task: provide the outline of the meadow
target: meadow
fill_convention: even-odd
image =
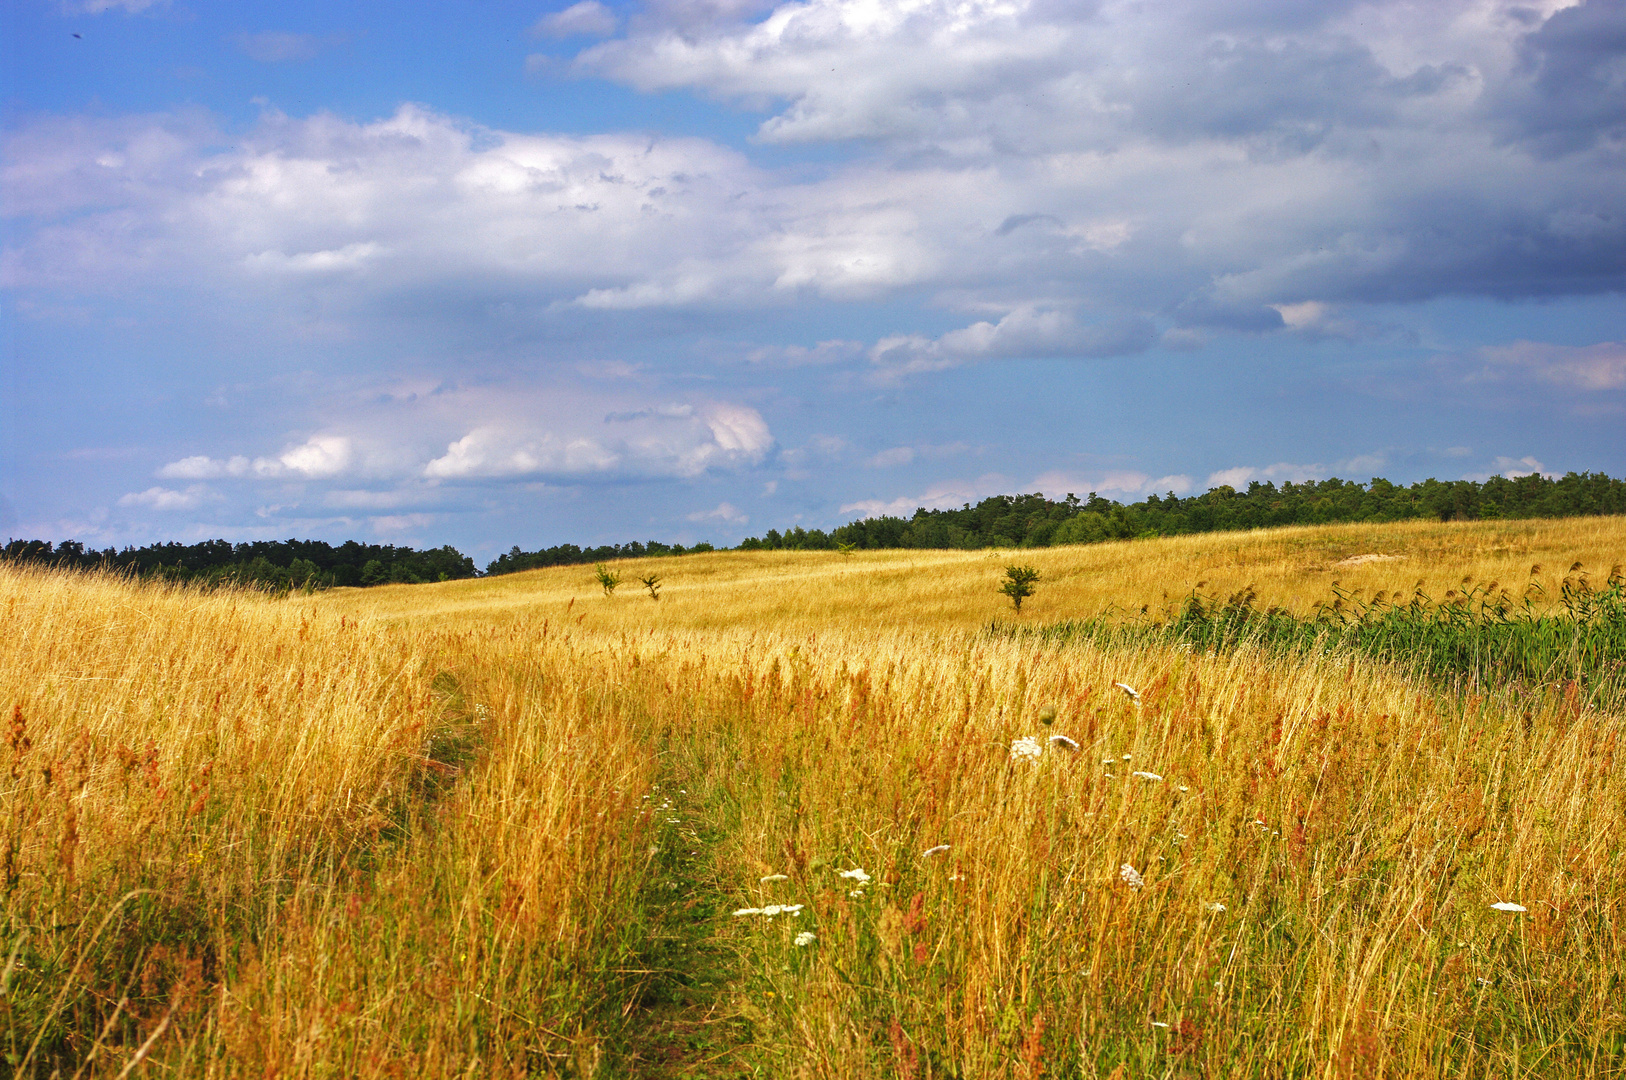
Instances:
[[[1626,518],[1303,528],[1014,551],[722,552],[612,564],[623,582],[611,595],[581,565],[461,582],[274,596],[0,566],[4,859],[3,1053],[19,1077],[1137,1077],[1626,1077],[1626,810],[1620,656],[1605,651],[1590,683],[1563,669],[1437,671],[1333,637],[1199,641],[1168,632],[1194,596],[1235,597],[1303,624],[1335,597],[1509,595],[1556,620],[1577,588],[1603,595],[1626,552]],[[997,587],[1012,562],[1039,570],[1038,590],[1017,615]],[[637,580],[660,574],[658,601]]]

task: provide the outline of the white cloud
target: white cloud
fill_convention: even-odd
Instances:
[[[247,483],[343,482],[322,496],[328,506],[357,509],[392,508],[431,498],[434,485],[508,479],[589,482],[647,478],[692,478],[708,472],[744,470],[762,463],[773,448],[774,438],[761,414],[747,405],[725,401],[638,402],[620,394],[592,394],[558,388],[489,387],[469,388],[438,387],[432,394],[371,393],[335,398],[331,429],[291,444],[277,455],[191,455],[167,463],[157,471],[163,479],[235,480]],[[354,487],[356,480],[388,482],[392,487]]]
[[[616,426],[608,431],[544,429],[521,420],[480,426],[448,445],[444,453],[425,464],[422,475],[433,480],[514,477],[582,478],[602,475],[692,477],[712,469],[742,467],[759,463],[774,442],[766,424],[754,409],[736,404],[715,403],[702,410],[677,405],[608,415],[605,422]]]
[[[741,525],[748,523],[749,519],[746,515],[728,502],[722,502],[715,508],[709,511],[696,512],[687,515],[687,520],[694,522],[716,521],[728,524]]]
[[[190,456],[166,464],[157,471],[157,477],[169,479],[216,479],[252,476],[259,477],[328,478],[350,470],[357,458],[353,440],[343,435],[324,434],[311,437],[303,443],[290,447],[277,457],[258,457],[252,460],[241,454],[219,459],[201,455]]]
[[[1032,487],[1054,500],[1062,500],[1068,492],[1082,497],[1091,492],[1110,498],[1133,501],[1153,494],[1162,495],[1169,492],[1182,496],[1190,493],[1196,486],[1192,478],[1183,474],[1167,475],[1155,478],[1143,472],[1132,470],[1110,470],[1099,473],[1069,473],[1057,471],[1047,472],[1035,478]]]
[[[918,335],[897,335],[881,339],[870,351],[871,362],[890,374],[908,374],[939,370],[986,358],[999,357],[1102,356],[1143,352],[1155,339],[1155,331],[1145,319],[1129,319],[1106,325],[1080,326],[1069,312],[1023,306],[1003,316],[996,324],[984,320],[933,339]]]
[[[1540,474],[1552,479],[1556,479],[1556,474],[1548,471],[1542,463],[1532,456],[1527,455],[1518,459],[1513,459],[1499,455],[1494,462],[1495,474],[1513,478],[1536,474]]]
[[[352,463],[354,456],[352,442],[348,437],[334,435],[319,435],[311,438],[301,445],[291,448],[272,462],[262,458],[255,463],[255,470],[263,475],[278,475],[284,473],[313,478],[331,477],[346,471]]]
[[[1481,354],[1491,365],[1501,369],[1521,369],[1547,382],[1577,390],[1593,392],[1626,389],[1626,342],[1612,341],[1577,347],[1522,340],[1507,345],[1482,349]]]
[[[1593,157],[1582,168],[1508,137],[1488,113],[1492,86],[1519,79],[1527,27],[1498,1],[1447,0],[1448,18],[1396,1],[1363,5],[1361,20],[1310,4],[1294,18],[1253,5],[1063,5],[1015,0],[804,0],[757,17],[752,7],[657,5],[622,37],[587,49],[579,65],[647,89],[682,86],[776,108],[765,137],[875,139],[842,163],[774,172],[715,142],[624,134],[575,137],[491,130],[411,105],[372,123],[268,113],[253,131],[219,132],[200,113],[106,119],[42,118],[11,133],[2,181],[21,226],[0,262],[0,279],[17,289],[181,287],[321,316],[341,332],[359,334],[395,300],[434,290],[612,321],[632,313],[936,295],[1000,314],[934,338],[905,325],[870,350],[883,372],[931,371],[994,356],[1127,356],[1152,345],[1200,346],[1206,330],[1351,336],[1367,332],[1339,314],[1348,304],[1463,294],[1508,297],[1607,291],[1626,284],[1626,187],[1618,158]],[[849,356],[853,345],[837,340],[761,358],[803,364]],[[609,12],[579,5],[548,18],[587,20]]]
[[[1383,469],[1388,462],[1383,454],[1365,454],[1327,464],[1301,464],[1282,462],[1263,467],[1239,466],[1216,471],[1210,474],[1205,483],[1205,490],[1227,485],[1242,491],[1253,481],[1276,483],[1290,482],[1295,484],[1325,480],[1336,476],[1346,480],[1361,481]]]
[[[192,510],[201,506],[204,501],[213,497],[213,493],[204,485],[192,485],[181,491],[155,486],[138,493],[128,493],[118,498],[118,505],[128,507],[142,507],[154,510],[168,511]]]
[[[996,474],[987,474],[973,481],[953,480],[931,485],[920,495],[898,497],[890,500],[876,499],[859,500],[841,505],[838,513],[847,514],[857,511],[864,518],[884,516],[911,517],[917,508],[936,510],[957,508],[967,503],[973,504],[990,495],[1008,493],[1005,478]]]
[[[567,8],[542,17],[532,28],[533,33],[552,37],[589,36],[606,36],[615,32],[618,22],[613,12],[597,0],[582,0]]]
[[[195,454],[164,465],[155,473],[158,477],[168,479],[190,479],[199,480],[248,475],[252,464],[246,456],[235,456],[221,460]]]

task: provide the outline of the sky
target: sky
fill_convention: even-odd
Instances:
[[[692,544],[1035,491],[1130,500],[1261,480],[1463,478],[1626,468],[1626,0],[911,0],[210,3],[199,0],[6,0],[0,27],[0,535],[111,545],[304,537],[460,548],[481,563],[508,549],[653,539]]]

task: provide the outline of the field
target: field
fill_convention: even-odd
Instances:
[[[1566,619],[1565,595],[1601,593],[1626,553],[1626,518],[1311,528],[1018,551],[710,554],[615,564],[623,583],[607,595],[586,566],[453,583],[285,595],[196,590],[0,567],[4,858],[3,1052],[20,1077],[312,1077],[1626,1077],[1626,709],[1612,652],[1599,679],[1428,670],[1321,639],[1304,648],[1246,639],[1209,649],[1165,632],[1188,596],[1255,592],[1257,605],[1308,621],[1332,597],[1512,595],[1534,616]],[[1031,564],[1042,577],[1018,616],[996,588],[1008,563]],[[1054,633],[1079,621],[1133,633]],[[637,582],[659,573],[658,601]]]

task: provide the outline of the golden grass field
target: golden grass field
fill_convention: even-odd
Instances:
[[[606,597],[586,566],[453,583],[270,597],[0,568],[5,922],[0,996],[7,1061],[23,1077],[1131,1077],[1626,1076],[1626,759],[1620,706],[1517,684],[1458,692],[1357,657],[1068,644],[986,632],[991,620],[1038,626],[1080,616],[1162,610],[1198,585],[1218,595],[1254,584],[1262,602],[1308,612],[1331,588],[1443,593],[1463,580],[1556,584],[1578,561],[1600,579],[1626,557],[1626,518],[1309,528],[1013,552],[721,553],[617,564],[625,583]],[[997,589],[1005,564],[1039,568],[1040,586],[1017,618]],[[1066,734],[1081,749],[1013,757],[1012,740]],[[649,571],[664,577],[658,603],[636,584]],[[1339,568],[1363,553],[1401,557]]]

